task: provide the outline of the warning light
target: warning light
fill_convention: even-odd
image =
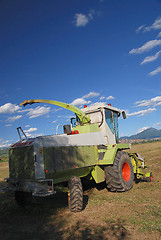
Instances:
[[[109,106],[111,106],[110,102],[108,105]]]
[[[87,108],[87,105],[84,105],[84,108]]]
[[[79,134],[79,131],[77,130],[73,131],[71,131],[71,133],[72,135],[77,134]]]

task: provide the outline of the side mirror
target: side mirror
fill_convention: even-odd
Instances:
[[[122,113],[123,119],[126,119],[126,113],[123,111]]]

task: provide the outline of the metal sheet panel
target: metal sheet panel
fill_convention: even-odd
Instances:
[[[9,172],[10,178],[11,179],[34,179],[35,175],[34,166],[34,153],[33,146],[26,146],[28,147],[23,147],[11,148],[9,151],[9,168],[10,174]]]
[[[45,178],[44,165],[43,147],[41,139],[37,138],[36,138],[34,143],[34,147],[35,161],[35,179],[41,179]]]
[[[72,147],[66,146],[62,147],[47,147],[43,148],[45,167],[46,174],[47,173],[54,173],[65,170],[72,169],[80,168],[97,164],[98,160],[98,154],[97,147],[95,146],[74,146]]]
[[[91,133],[87,133],[71,135],[61,134],[63,135],[55,135],[40,137],[37,139],[41,139],[43,146],[43,147],[64,146],[83,146],[100,145],[106,145],[106,142],[104,137],[102,133],[100,132],[93,132]]]

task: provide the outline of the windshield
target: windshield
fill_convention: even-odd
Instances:
[[[113,134],[115,134],[116,138],[116,143],[118,140],[118,113],[116,112],[111,111],[106,109],[105,112],[105,119],[109,127]]]

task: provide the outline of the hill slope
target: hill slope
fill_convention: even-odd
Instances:
[[[148,139],[157,138],[161,138],[161,130],[158,130],[154,128],[149,128],[139,133],[128,137],[127,136],[120,138],[123,139]]]

